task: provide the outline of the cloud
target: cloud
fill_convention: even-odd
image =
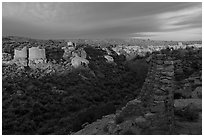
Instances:
[[[29,3],[30,10],[31,14],[32,15],[40,20],[45,21],[54,21],[57,16],[58,9],[59,3],[47,3],[44,2],[40,3]]]
[[[3,13],[2,14],[4,18],[14,18],[12,19],[20,20],[26,22],[38,21],[36,22],[39,23],[43,21],[55,21],[55,19],[58,15],[58,10],[60,3],[39,2],[38,3],[30,2],[25,3],[23,2],[14,3],[8,2],[10,3],[4,2],[2,5],[3,9]]]
[[[179,31],[179,34],[186,33],[187,29],[189,36],[192,36],[190,32],[195,33],[198,39],[203,34],[194,30],[202,28],[202,10],[201,3],[185,3],[181,2],[175,3],[167,2],[169,3],[144,3],[140,2],[130,3],[129,2],[125,3],[112,3],[114,2],[106,3],[105,2],[99,3],[91,3],[93,2],[85,3],[48,3],[44,2],[20,3],[9,3],[3,2],[3,25],[2,23],[3,30],[3,35],[15,34],[17,35],[41,38],[69,38],[67,37],[76,38],[123,38],[139,36],[143,37],[160,38],[158,37],[165,38],[161,35],[169,36],[169,39],[172,39],[175,32]],[[183,39],[183,36],[177,36],[177,38]]]
[[[162,23],[161,29],[164,30],[169,30],[167,31],[182,29],[190,28],[194,27],[194,24],[197,27],[201,27],[202,23],[202,7],[201,5],[197,5],[195,6],[177,10],[176,11],[166,12],[162,13],[157,15],[158,21],[159,19]]]
[[[3,2],[2,7],[2,16],[5,17],[17,17],[15,16],[19,17],[24,11],[26,6],[26,3],[19,3],[15,2],[11,3]]]
[[[175,40],[176,42],[176,40],[180,41],[178,40],[184,41],[197,40],[201,40],[202,38],[202,29],[198,28],[188,28],[190,29],[180,30],[172,31],[156,32],[145,32],[137,33],[135,37],[134,35],[133,37],[148,38],[159,40]]]

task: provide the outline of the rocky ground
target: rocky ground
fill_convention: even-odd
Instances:
[[[73,134],[78,135],[110,135],[110,134],[107,129],[109,124],[111,124],[115,123],[116,115],[114,114],[105,116],[101,119],[96,121],[91,124],[84,127],[85,128]],[[202,112],[199,112],[199,117],[196,121],[192,121],[182,120],[182,118],[178,116],[175,117],[175,134],[184,135],[201,135],[202,133]],[[130,133],[127,132],[123,134],[129,135],[127,134],[139,134],[140,132],[140,130],[132,128]],[[124,126],[120,128],[124,128],[123,129],[127,128],[126,125],[127,127],[129,123],[127,122],[122,124],[124,124]],[[198,106],[201,106],[202,102],[201,100],[197,100],[198,104]],[[120,126],[115,124],[116,128],[118,126]],[[130,122],[130,126],[132,126],[131,124]],[[177,102],[176,100],[175,102]]]
[[[202,135],[202,80],[201,67],[196,67],[192,65],[196,62],[196,66],[200,66],[199,62],[203,57],[198,54],[191,54],[199,60],[196,60],[191,56],[190,60],[188,60],[188,64],[179,64],[175,63],[175,79],[174,84],[175,88],[174,93],[174,130],[173,134],[182,135]],[[148,113],[143,117],[139,116],[141,112],[138,105],[139,100],[135,99],[127,103],[127,104],[122,110],[118,111],[114,114],[108,115],[97,121],[85,126],[83,129],[75,133],[77,135],[91,135],[96,134],[94,135],[119,134],[126,134],[124,135],[133,134],[168,134],[166,129],[154,130],[150,132],[145,131],[145,129],[149,124],[147,118],[150,117],[154,117],[154,113]],[[182,59],[186,59],[188,55],[185,57],[174,62],[182,62]],[[178,59],[178,55],[176,58],[174,54],[175,59]],[[142,128],[138,128],[139,124]],[[143,92],[148,94],[147,91]],[[126,117],[123,117],[125,113]],[[158,118],[157,121],[161,121]],[[160,125],[164,126],[163,124]],[[180,76],[183,75],[183,77]]]

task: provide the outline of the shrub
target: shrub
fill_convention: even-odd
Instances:
[[[184,108],[179,110],[175,110],[174,114],[175,112],[175,116],[176,115],[180,117],[184,120],[190,121],[194,121],[198,120],[199,116],[199,110],[198,109],[194,109],[196,108],[193,104],[189,104],[188,106]]]
[[[136,60],[127,62],[127,67],[129,68],[130,72],[132,72],[136,73],[136,78],[139,79],[144,79],[145,78],[148,71],[148,65],[144,59],[138,59]]]
[[[120,115],[118,116],[116,116],[115,121],[116,124],[119,124],[123,122],[124,121],[124,117]]]
[[[105,125],[103,128],[104,133],[105,132],[108,132],[109,131],[108,126],[109,125]]]
[[[125,135],[134,135],[133,131],[130,129],[129,129],[121,134]]]

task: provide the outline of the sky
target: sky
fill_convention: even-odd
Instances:
[[[22,2],[2,2],[2,36],[19,36],[42,39],[67,39],[71,38],[78,39],[78,38],[85,39],[95,39],[118,38],[140,38],[156,40],[173,40],[177,41],[196,40],[202,40],[202,2],[190,2],[186,3],[182,2],[152,2],[116,2],[75,2]]]

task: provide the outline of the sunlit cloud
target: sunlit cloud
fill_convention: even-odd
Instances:
[[[200,25],[201,25],[202,11],[202,6],[200,5],[195,5],[197,6],[190,7],[183,9],[177,10],[175,11],[162,13],[157,15],[158,21],[159,19],[162,23],[161,29],[166,30],[167,30],[184,29],[192,26],[193,25],[191,21],[194,21],[194,23],[197,23],[195,19],[198,19],[199,16]],[[190,23],[188,24],[181,24],[185,22],[187,21]]]
[[[178,40],[184,41],[197,40],[201,40],[202,38],[202,29],[198,28],[193,28],[191,29],[181,30],[165,32],[143,32],[135,34],[135,37],[133,34],[133,37],[140,38],[147,38],[159,40],[175,40],[176,42],[176,40],[180,41]]]

